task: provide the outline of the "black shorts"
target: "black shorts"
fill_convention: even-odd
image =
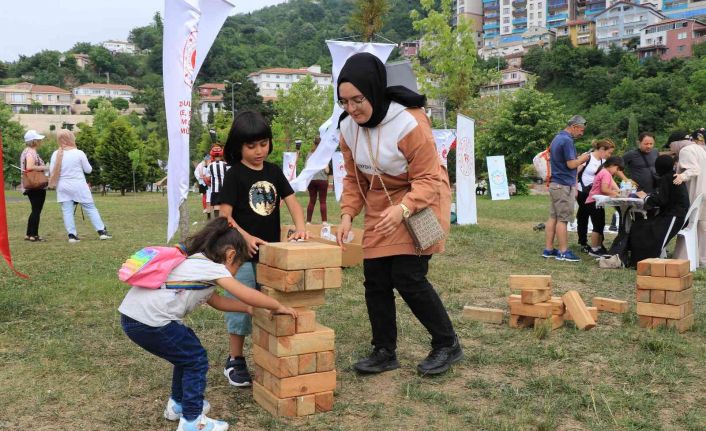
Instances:
[[[211,194],[209,203],[213,206],[218,205],[220,205],[221,201],[220,194],[219,192],[212,192]]]
[[[198,185],[199,189],[199,193],[202,194],[206,194],[208,190],[208,186],[200,184]]]

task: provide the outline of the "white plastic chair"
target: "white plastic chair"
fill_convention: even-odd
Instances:
[[[677,233],[677,237],[682,236],[685,243],[685,248],[687,253],[687,257],[690,262],[690,271],[693,272],[697,269],[699,262],[697,230],[703,194],[699,194],[689,208],[685,218],[685,226]],[[663,251],[666,246],[666,242],[663,246]]]

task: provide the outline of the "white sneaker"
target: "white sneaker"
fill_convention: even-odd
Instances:
[[[173,400],[170,396],[167,406],[166,406],[163,414],[166,419],[171,421],[175,421],[179,420],[182,416],[182,405]],[[210,404],[207,400],[203,400],[203,405],[202,414],[204,415],[209,413],[210,409]]]
[[[80,240],[77,235],[71,234],[69,234],[68,237],[68,242],[71,243],[76,243],[80,242]]]
[[[183,418],[180,418],[179,425],[176,431],[224,431],[228,430],[229,426],[226,422],[209,418],[202,414],[198,418],[191,422],[188,421]]]

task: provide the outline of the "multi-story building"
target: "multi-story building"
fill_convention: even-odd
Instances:
[[[455,26],[459,19],[466,19],[471,21],[477,47],[480,48],[482,46],[483,26],[483,5],[482,0],[453,0],[453,5],[454,15],[452,19],[453,26],[454,24]]]
[[[109,40],[102,43],[101,45],[106,49],[112,53],[122,53],[133,54],[138,51],[136,45],[125,41]]]
[[[706,1],[702,0],[660,0],[661,4],[661,11],[666,15],[671,18],[677,19],[701,17],[706,16]]]
[[[71,92],[54,86],[44,85],[38,85],[26,82],[16,84],[0,86],[0,100],[11,107],[13,113],[70,113],[72,100]]]
[[[201,120],[203,124],[207,124],[209,113],[212,109],[214,113],[220,111],[224,108],[224,103],[225,83],[206,83],[199,86],[198,87],[200,102],[199,111]]]
[[[556,28],[566,23],[575,17],[575,4],[576,0],[548,0],[547,15],[546,19],[548,28]]]
[[[554,30],[547,29],[543,27],[532,26],[528,28],[521,34],[502,36],[496,36],[492,39],[486,38],[484,41],[484,47],[479,50],[479,55],[484,59],[496,57],[513,58],[520,58],[530,49],[536,46],[547,49],[554,43],[556,37]]]
[[[579,20],[575,21],[571,21],[557,28],[557,38],[562,37],[568,37],[573,47],[583,46],[594,47],[596,46],[595,35],[595,22],[586,20]]]
[[[656,24],[645,26],[640,33],[640,44],[638,48],[638,54],[640,59],[656,56],[663,60],[667,60],[678,57],[692,57],[692,46],[702,42],[706,42],[706,24],[698,20],[690,19],[674,19],[660,22]]]
[[[598,48],[607,51],[612,45],[620,47],[626,48],[629,42],[636,39],[639,40],[640,34],[640,30],[646,26],[651,25],[666,19],[665,15],[656,10],[650,5],[640,5],[624,1],[618,1],[603,11],[595,15],[596,29],[596,44]]]
[[[508,68],[501,71],[501,80],[492,82],[480,88],[480,93],[481,97],[496,95],[505,92],[514,92],[528,85],[531,74],[530,73],[520,68]]]
[[[134,87],[127,85],[112,84],[92,83],[87,83],[73,89],[73,94],[77,104],[79,103],[86,103],[90,100],[95,98],[102,97],[109,99],[122,98],[129,102],[137,91]]]
[[[77,54],[73,54],[73,56],[76,62],[76,65],[79,69],[84,70],[90,63],[90,56],[87,54],[83,53],[79,53]]]
[[[535,46],[546,49],[552,46],[556,38],[556,34],[555,30],[537,26],[530,26],[522,35],[522,44],[524,49],[527,50]]]
[[[265,69],[248,75],[249,79],[258,87],[258,93],[265,101],[270,100],[276,100],[278,90],[283,90],[286,95],[292,85],[307,76],[311,76],[317,85],[323,89],[327,89],[332,86],[332,77],[330,74],[322,73],[319,65],[314,65],[308,68],[299,69],[277,68]]]

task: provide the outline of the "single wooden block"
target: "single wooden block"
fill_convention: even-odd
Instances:
[[[342,285],[342,279],[343,277],[342,268],[338,267],[332,268],[324,268],[324,288],[328,289],[335,288],[340,288]]]
[[[517,315],[511,315],[509,321],[509,326],[513,328],[523,328],[532,327],[534,324],[535,318],[533,317]]]
[[[463,313],[463,318],[469,320],[491,323],[496,324],[501,324],[503,320],[504,316],[504,310],[487,308],[471,306],[464,306]]]
[[[644,276],[637,276],[637,287],[640,289],[679,291],[685,290],[691,287],[693,283],[693,274],[690,273],[679,278],[658,277]]]
[[[333,391],[328,391],[315,394],[315,400],[316,412],[327,412],[333,410],[334,398]]]
[[[266,350],[269,349],[269,342],[270,344],[269,338],[270,336],[268,332],[264,329],[255,324],[252,329],[252,333],[251,336],[253,344],[261,347]]]
[[[562,296],[566,309],[570,312],[575,324],[579,329],[586,330],[590,329],[596,326],[596,322],[595,321],[587,309],[585,304],[580,295],[577,291],[572,290]]]
[[[565,306],[561,297],[553,296],[552,296],[548,303],[552,304],[552,314],[557,315],[563,315],[565,312]]]
[[[305,290],[305,285],[304,270],[288,271],[258,263],[256,269],[257,281],[260,285],[264,285],[280,291],[287,292]]]
[[[316,362],[316,372],[321,372],[330,371],[335,369],[335,353],[332,349],[332,351],[318,352],[315,354],[317,355]]]
[[[253,357],[256,365],[264,369],[276,377],[282,378],[295,376],[299,374],[300,365],[299,356],[292,356],[278,357],[273,355],[265,349],[257,345],[252,346]]]
[[[525,304],[535,304],[547,301],[551,299],[551,290],[544,289],[546,290],[521,290],[521,302]]]
[[[651,329],[652,327],[653,317],[649,316],[646,316],[638,315],[638,323],[641,328],[646,328]]]
[[[667,326],[676,328],[679,333],[685,332],[692,328],[694,322],[694,318],[695,318],[694,314],[691,314],[679,320],[671,319],[667,319]]]
[[[512,314],[525,316],[546,318],[552,315],[553,305],[549,303],[541,303],[532,305],[515,302],[510,302],[510,313]]]
[[[636,301],[639,302],[650,302],[650,290],[642,289],[636,289]]]
[[[657,304],[663,304],[665,303],[666,291],[662,290],[651,290],[650,293],[650,300],[649,302]]]
[[[296,241],[292,242],[286,242],[270,243],[260,246],[259,251],[259,262],[266,265],[277,268],[287,270],[295,270],[315,268],[340,267],[342,262],[341,257],[341,248],[333,245],[324,244],[317,242]]]
[[[564,325],[564,320],[563,316],[559,315],[553,315],[548,318],[535,318],[534,324],[535,326],[540,325],[546,324],[547,320],[551,321],[551,329],[556,330]]]
[[[297,308],[298,316],[296,320],[296,333],[300,333],[313,332],[316,328],[316,314],[314,310],[303,308]]]
[[[281,292],[266,286],[262,286],[261,292],[275,299],[286,306],[293,307],[307,307],[321,305],[325,303],[325,290],[310,290],[290,292]]]
[[[680,278],[690,273],[690,261],[683,259],[667,259],[666,262],[666,277],[676,278]]]
[[[666,326],[667,324],[667,319],[663,318],[655,317],[653,317],[652,322],[652,328],[654,329],[659,327],[660,326]]]
[[[671,305],[679,305],[694,301],[695,293],[695,288],[691,288],[686,290],[678,292],[672,292],[670,291],[666,292],[665,303]]]
[[[649,274],[653,277],[665,277],[666,273],[666,259],[655,259],[651,264],[651,274]]]
[[[264,378],[263,367],[259,366],[256,362],[253,367],[254,369],[254,381],[262,385],[264,384]]]
[[[519,289],[522,290],[526,289],[535,290],[551,290],[551,275],[510,275],[509,280],[509,288],[515,290]]]
[[[276,396],[280,398],[285,398],[318,393],[318,392],[333,391],[336,386],[336,371],[328,371],[328,372],[308,374],[285,378],[280,379],[276,378],[272,378],[272,387],[270,391]]]
[[[586,308],[591,316],[594,320],[594,321],[598,322],[598,308],[593,306],[588,307],[588,305]],[[565,312],[562,317],[563,317],[565,321],[573,321],[573,319],[569,311],[565,309]]]
[[[628,311],[628,303],[627,301],[608,298],[600,297],[594,297],[592,300],[592,305],[596,307],[599,311],[603,311],[615,313],[624,313]]]
[[[638,262],[637,265],[636,269],[637,271],[637,275],[650,276],[651,274],[651,266],[653,262],[658,260],[660,259],[654,258],[649,258]]]
[[[296,398],[279,398],[265,388],[264,386],[257,382],[253,382],[253,397],[258,404],[274,416],[279,417],[297,417],[297,407]]]
[[[308,374],[317,372],[317,363],[316,361],[317,357],[317,353],[306,353],[298,356],[298,374]]]
[[[315,395],[309,395],[296,397],[297,415],[299,417],[313,414],[316,412]]]
[[[305,333],[298,333],[291,336],[281,337],[269,337],[269,352],[277,357],[299,355],[334,350],[335,336],[333,329],[317,324],[316,331]]]
[[[317,290],[324,289],[324,276],[325,272],[323,268],[317,268],[315,269],[309,269],[305,270],[305,290]]]
[[[275,336],[284,336],[293,335],[296,331],[296,326],[295,319],[288,315],[281,315],[275,314],[270,310],[255,308],[253,312],[252,320],[254,324],[265,330],[267,332]]]
[[[640,315],[678,320],[683,318],[690,314],[693,314],[693,302],[689,302],[679,305],[656,304],[639,302],[637,304],[637,314]]]

